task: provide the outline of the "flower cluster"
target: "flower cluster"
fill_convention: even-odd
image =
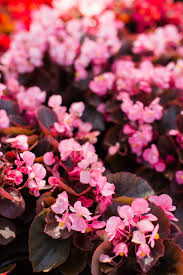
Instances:
[[[112,242],[113,248],[113,252],[116,256],[110,257],[108,255],[102,254],[100,256],[100,262],[107,262],[111,263],[113,259],[117,256],[123,256],[127,257],[131,246],[135,243],[136,249],[136,257],[142,258],[146,256],[150,258],[151,249],[155,247],[156,240],[160,239],[159,233],[159,229],[158,218],[154,215],[150,213],[151,207],[150,209],[148,201],[142,198],[138,198],[133,201],[131,205],[118,206],[117,211],[119,216],[111,216],[107,221],[105,230],[109,241]],[[178,221],[171,212],[175,210],[175,206],[172,206],[172,200],[168,195],[164,194],[159,196],[150,196],[149,201],[154,203],[162,208],[170,220]]]

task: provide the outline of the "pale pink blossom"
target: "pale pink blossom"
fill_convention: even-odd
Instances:
[[[148,244],[150,244],[152,248],[154,247],[155,243],[155,241],[153,241],[159,239],[159,235],[158,232],[159,228],[159,224],[157,224],[153,231],[152,232],[152,233],[149,239]]]
[[[53,95],[49,98],[48,102],[48,106],[54,108],[55,108],[59,107],[62,103],[62,97],[59,95]]]
[[[6,139],[6,143],[11,143],[11,147],[15,147],[17,149],[23,150],[27,150],[28,148],[28,137],[25,135],[19,135],[14,138],[12,138]]]
[[[136,256],[141,258],[146,257],[144,256],[150,257],[150,249],[148,245],[144,243],[145,244],[140,244],[138,248],[138,251],[136,252]]]
[[[132,210],[135,216],[136,215],[141,215],[146,213],[149,212],[150,209],[148,204],[147,200],[146,200],[143,198],[138,198],[134,200],[131,205]]]
[[[119,217],[113,216],[109,218],[106,223],[106,227],[105,230],[107,234],[109,241],[113,240],[114,239],[116,235],[119,230],[123,230],[125,228],[125,224],[124,223]]]
[[[0,129],[3,129],[9,127],[10,123],[9,117],[8,116],[5,110],[3,109],[1,110],[0,111]]]
[[[117,257],[119,254],[121,256],[125,255],[127,258],[128,254],[128,247],[125,243],[121,242],[119,243],[114,247],[113,251]]]
[[[178,170],[177,172],[176,170],[175,179],[176,177],[176,182],[179,184],[183,184],[183,170]]]
[[[51,208],[54,213],[58,214],[62,214],[67,210],[69,205],[67,192],[65,191],[64,191],[60,194],[59,194],[57,198],[55,203],[53,204],[52,204]]]
[[[75,213],[78,213],[76,214],[80,217],[83,217],[87,219],[87,220],[91,220],[91,214],[92,214],[87,208],[82,206],[80,201],[76,201],[78,202],[75,202],[73,207],[71,206],[70,205],[70,210]]]
[[[50,166],[54,164],[55,162],[55,158],[53,152],[48,152],[43,155],[43,160],[46,165]]]

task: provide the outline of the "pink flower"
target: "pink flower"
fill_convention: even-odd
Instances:
[[[80,217],[83,217],[87,219],[87,220],[91,220],[91,216],[92,212],[91,214],[88,209],[82,206],[80,201],[78,201],[74,203],[74,207],[70,206],[70,210],[75,213],[78,213],[76,214]]]
[[[71,114],[75,117],[81,117],[84,111],[85,107],[84,103],[82,102],[74,102],[76,103],[72,103],[69,110],[70,114]]]
[[[148,200],[161,207],[170,220],[177,221],[178,221],[177,217],[176,219],[175,216],[170,212],[173,211],[177,208],[176,207],[172,205],[172,200],[170,196],[166,194],[163,194],[159,196],[153,196],[149,197],[149,199]]]
[[[9,127],[10,121],[5,110],[3,109],[1,110],[0,111],[0,129],[6,128]]]
[[[159,160],[159,153],[157,148],[155,144],[153,144],[152,143],[151,148],[147,149],[143,152],[143,156],[144,160],[148,162],[153,165],[157,163]]]
[[[96,76],[89,84],[90,89],[95,93],[101,96],[105,95],[106,94],[108,90],[112,89],[112,88],[115,78],[113,74],[114,73],[105,73],[99,76]]]
[[[151,232],[153,231],[154,227],[154,226],[151,221],[144,219],[140,221],[136,224],[136,225],[139,230],[140,231],[144,233]]]
[[[117,143],[113,146],[110,146],[108,150],[108,154],[110,155],[114,155],[119,151],[120,147],[120,143],[119,142],[115,142]]]
[[[77,152],[81,151],[81,147],[82,148],[80,144],[76,142],[72,137],[71,139],[67,139],[60,142],[58,148],[59,152],[60,150],[61,158],[64,162],[65,161],[71,153],[76,152]]]
[[[59,95],[53,95],[49,98],[48,102],[48,106],[54,108],[55,108],[59,107],[62,103],[62,97]]]
[[[124,223],[119,217],[113,216],[109,218],[106,223],[106,227],[105,230],[107,234],[109,241],[113,240],[115,237],[118,231],[119,230],[123,230],[125,228],[125,224]]]
[[[178,184],[183,184],[183,170],[178,170],[180,171],[176,171],[175,177]]]
[[[69,205],[67,192],[65,191],[62,192],[62,193],[58,195],[56,202],[51,206],[52,211],[57,214],[62,214],[67,210]]]
[[[81,13],[86,16],[92,16],[100,14],[106,7],[107,5],[110,1],[108,0],[97,0],[99,1],[93,0],[78,0],[78,7]]]
[[[46,170],[41,164],[37,163],[34,163],[30,172],[28,182],[28,186],[33,192],[36,197],[39,196],[39,190],[40,190],[44,187],[46,182],[42,179],[46,176]]]
[[[28,148],[28,137],[24,135],[19,135],[14,138],[12,138],[6,139],[6,141],[7,143],[11,143],[11,147],[15,147],[17,149],[23,150],[27,150]]]
[[[154,247],[155,243],[155,241],[153,240],[159,239],[159,235],[158,232],[159,228],[159,224],[157,224],[152,233],[149,239],[148,244],[150,244],[152,248]]]
[[[35,158],[35,154],[31,153],[33,152],[27,151],[25,151],[21,154],[20,155],[21,157],[25,163],[27,167],[31,167],[33,165]]]
[[[132,219],[134,219],[134,215],[133,211],[131,207],[127,205],[123,205],[125,206],[118,206],[117,210],[119,215],[122,219],[124,219],[125,226],[126,225],[130,225],[130,224],[134,226],[135,224],[134,220]]]
[[[70,233],[71,229],[71,222],[69,218],[69,213],[67,212],[63,214],[62,218],[58,217],[60,216],[55,215],[55,217],[57,221],[58,223],[59,221],[59,225],[62,230],[66,228],[67,228]]]
[[[88,225],[84,218],[83,217],[78,215],[78,214],[73,213],[69,215],[69,218],[72,224],[71,227],[72,230],[78,231],[82,233],[85,233],[88,227]]]
[[[150,209],[148,203],[145,199],[141,198],[136,198],[138,199],[135,199],[132,203],[131,207],[134,214],[135,215],[141,215],[146,213],[149,212]]]
[[[46,165],[50,166],[54,164],[55,162],[55,160],[53,152],[48,152],[43,155],[43,160]]]
[[[90,180],[90,172],[87,170],[82,170],[80,173],[80,182],[84,184],[89,184]]]
[[[144,256],[150,257],[150,249],[148,245],[146,244],[140,244],[139,248],[138,246],[138,251],[136,252],[136,256],[141,258],[146,257]]]
[[[128,254],[128,247],[125,243],[121,242],[122,243],[119,243],[115,246],[113,250],[116,256],[120,255],[121,256],[125,255],[127,258]]]
[[[146,242],[145,234],[142,232],[137,230],[133,232],[133,237],[131,241],[132,242],[136,243],[137,244],[145,244]]]

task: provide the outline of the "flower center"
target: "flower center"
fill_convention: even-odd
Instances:
[[[65,221],[64,223],[63,221],[58,224],[62,227],[64,227],[65,223]]]
[[[157,233],[155,237],[155,239],[159,239],[159,234]]]
[[[123,256],[124,254],[124,252],[120,252],[120,256]]]
[[[141,253],[142,257],[145,257],[147,255],[143,252]]]

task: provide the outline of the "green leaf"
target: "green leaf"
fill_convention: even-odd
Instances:
[[[29,236],[29,250],[30,260],[32,263],[34,273],[35,272],[39,272],[43,271],[47,272],[56,267],[57,267],[62,264],[67,260],[69,254],[70,248],[70,239],[62,240],[57,240],[53,239],[44,233],[44,228],[46,223],[45,219],[49,211],[50,210],[46,209],[45,210],[35,217],[31,226]]]

